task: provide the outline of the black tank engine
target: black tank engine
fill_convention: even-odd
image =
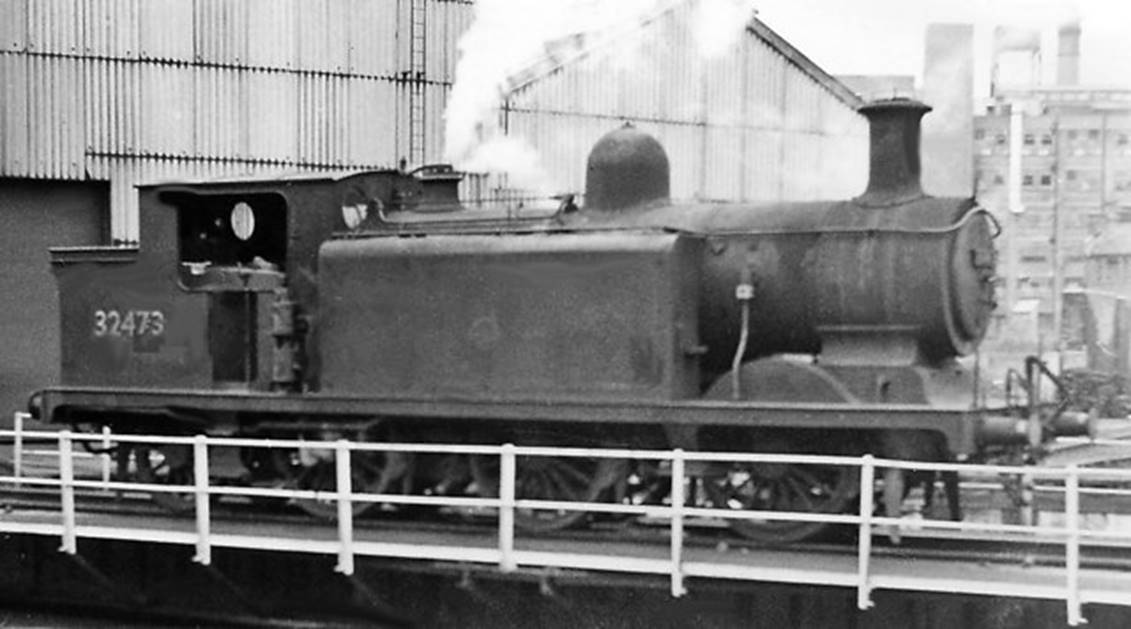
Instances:
[[[443,166],[320,177],[165,184],[142,187],[139,249],[53,250],[62,308],[63,384],[35,396],[36,410],[52,421],[94,426],[109,423],[117,431],[322,437],[347,435],[374,440],[665,447],[711,450],[861,454],[937,460],[977,457],[992,449],[1027,442],[1021,419],[976,405],[974,378],[954,360],[978,347],[993,308],[996,222],[971,198],[931,198],[919,186],[918,133],[925,104],[899,99],[866,105],[872,144],[870,180],[863,195],[843,201],[759,204],[685,204],[669,200],[668,160],[658,141],[628,126],[603,136],[589,156],[584,204],[567,197],[553,210],[464,208],[457,197],[460,175]],[[432,464],[407,486],[468,486],[493,491],[482,462]],[[852,475],[834,472],[806,497],[820,496],[818,509],[840,510],[856,495]],[[737,521],[744,534],[776,541],[813,534],[815,525]],[[595,471],[576,497],[592,497],[625,480],[620,467]],[[732,469],[700,471],[718,491],[737,491]],[[519,521],[534,529],[573,525],[577,517],[542,517]],[[296,470],[255,462],[257,474],[306,477]],[[781,508],[760,502],[754,491],[741,508]]]

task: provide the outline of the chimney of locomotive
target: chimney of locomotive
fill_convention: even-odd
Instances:
[[[870,121],[870,161],[869,182],[866,191],[855,201],[864,206],[889,206],[913,200],[924,196],[920,180],[921,171],[920,150],[920,124],[922,116],[931,110],[925,103],[906,98],[894,98],[875,101],[861,106],[858,111]]]
[[[598,140],[589,154],[587,165],[585,199],[585,208],[603,211],[615,211],[658,201],[667,201],[670,197],[670,171],[668,158],[661,144],[653,137],[627,123],[622,127],[608,133]]]

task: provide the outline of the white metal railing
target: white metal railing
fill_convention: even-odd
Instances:
[[[1131,484],[1131,470],[1030,467],[901,461],[863,457],[689,452],[681,450],[645,450],[390,443],[316,442],[299,440],[87,434],[70,432],[24,431],[18,417],[15,431],[0,431],[0,439],[13,439],[13,475],[0,477],[0,484],[59,487],[61,499],[60,524],[18,527],[0,522],[0,530],[62,536],[61,552],[76,554],[79,534],[95,537],[110,535],[78,524],[75,495],[77,489],[179,493],[194,495],[195,520],[193,533],[187,535],[154,530],[130,529],[129,540],[195,544],[194,562],[209,565],[213,545],[336,553],[338,573],[353,575],[355,555],[496,563],[501,571],[513,571],[520,565],[668,574],[672,596],[684,596],[686,576],[774,581],[774,575],[763,568],[742,569],[690,560],[684,540],[687,518],[741,519],[832,523],[858,526],[859,534],[854,575],[812,575],[811,583],[856,587],[860,610],[872,607],[871,591],[880,586],[927,590],[938,589],[925,577],[899,585],[875,568],[872,535],[908,526],[907,520],[874,515],[877,468],[1022,476],[1062,481],[1065,498],[1064,526],[915,520],[917,530],[1012,533],[1033,542],[1063,543],[1065,564],[1062,587],[1027,590],[1023,583],[1008,589],[1009,595],[1065,599],[1069,624],[1083,623],[1082,606],[1085,602],[1131,605],[1131,595],[1116,597],[1081,587],[1080,546],[1131,541],[1131,531],[1095,531],[1080,528],[1081,478]],[[833,514],[806,512],[740,511],[687,505],[688,462],[788,464],[859,467],[860,484],[859,512]],[[670,503],[662,505],[520,499],[516,497],[517,458],[550,456],[639,460],[669,462],[672,480]],[[546,509],[658,517],[669,520],[670,550],[666,559],[561,554],[515,549],[515,510]],[[352,456],[360,451],[500,456],[499,497],[383,494],[358,493],[351,485]],[[356,541],[354,534],[352,506],[362,502],[497,510],[497,548],[491,550]],[[250,536],[214,535],[210,504],[213,495],[335,501],[337,508],[337,539],[332,543],[314,540],[255,540]],[[327,491],[210,485],[209,462],[213,448],[313,448],[334,450],[336,490]],[[100,480],[79,479],[75,473],[76,445],[85,441],[107,446],[120,443],[192,447],[193,479],[191,486],[110,480],[108,463]],[[52,441],[57,445],[58,477],[29,477],[19,472],[20,448],[30,441]],[[989,594],[977,584],[949,584],[971,594]]]
[[[12,445],[12,473],[16,479],[15,486],[19,486],[20,480],[25,474],[25,463],[28,458],[41,459],[50,459],[53,464],[58,458],[58,449],[29,448],[27,441],[28,432],[25,427],[31,415],[17,411],[13,416]],[[100,440],[95,443],[104,453],[99,454],[83,451],[75,451],[74,456],[80,459],[97,460],[104,489],[108,488],[112,473],[112,458],[108,453],[112,445],[112,434],[109,427],[103,427]],[[51,433],[51,439],[33,440],[33,443],[56,445],[55,433]]]

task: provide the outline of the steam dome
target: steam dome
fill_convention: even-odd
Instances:
[[[670,196],[670,184],[669,163],[664,149],[656,139],[627,123],[623,126],[605,135],[597,141],[588,157],[585,197],[585,208],[606,211],[619,210],[656,201],[667,201]]]

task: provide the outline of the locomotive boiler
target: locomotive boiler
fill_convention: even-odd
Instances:
[[[443,166],[319,177],[164,184],[141,188],[141,244],[137,250],[54,250],[62,306],[64,383],[34,397],[35,410],[52,421],[140,432],[210,433],[400,441],[685,448],[710,451],[862,454],[929,460],[965,459],[1027,441],[1030,424],[1000,408],[992,412],[975,404],[975,379],[954,360],[977,347],[993,309],[996,222],[973,199],[928,197],[919,185],[918,129],[926,105],[898,98],[862,107],[872,126],[869,187],[858,198],[828,202],[749,204],[672,203],[667,158],[658,141],[628,126],[600,139],[589,156],[584,203],[568,197],[552,212],[468,209],[458,203],[459,174]],[[859,484],[851,469],[706,464],[694,471],[712,505],[744,509],[841,511],[853,501]],[[497,492],[497,464],[485,457],[404,457],[374,454],[360,483],[365,489],[480,493]],[[663,478],[664,470],[567,457],[519,464],[520,497],[591,500],[644,478]],[[254,479],[332,490],[329,455],[270,457],[249,453],[243,462]],[[770,541],[796,540],[818,532],[820,524],[733,519],[741,534]],[[158,470],[134,447],[139,473],[150,478],[176,478],[191,453],[165,451]],[[540,511],[519,515],[518,524],[533,531],[575,525],[585,514]],[[898,510],[902,476],[893,471],[884,478],[888,512]],[[1075,428],[1045,418],[1035,440]]]

